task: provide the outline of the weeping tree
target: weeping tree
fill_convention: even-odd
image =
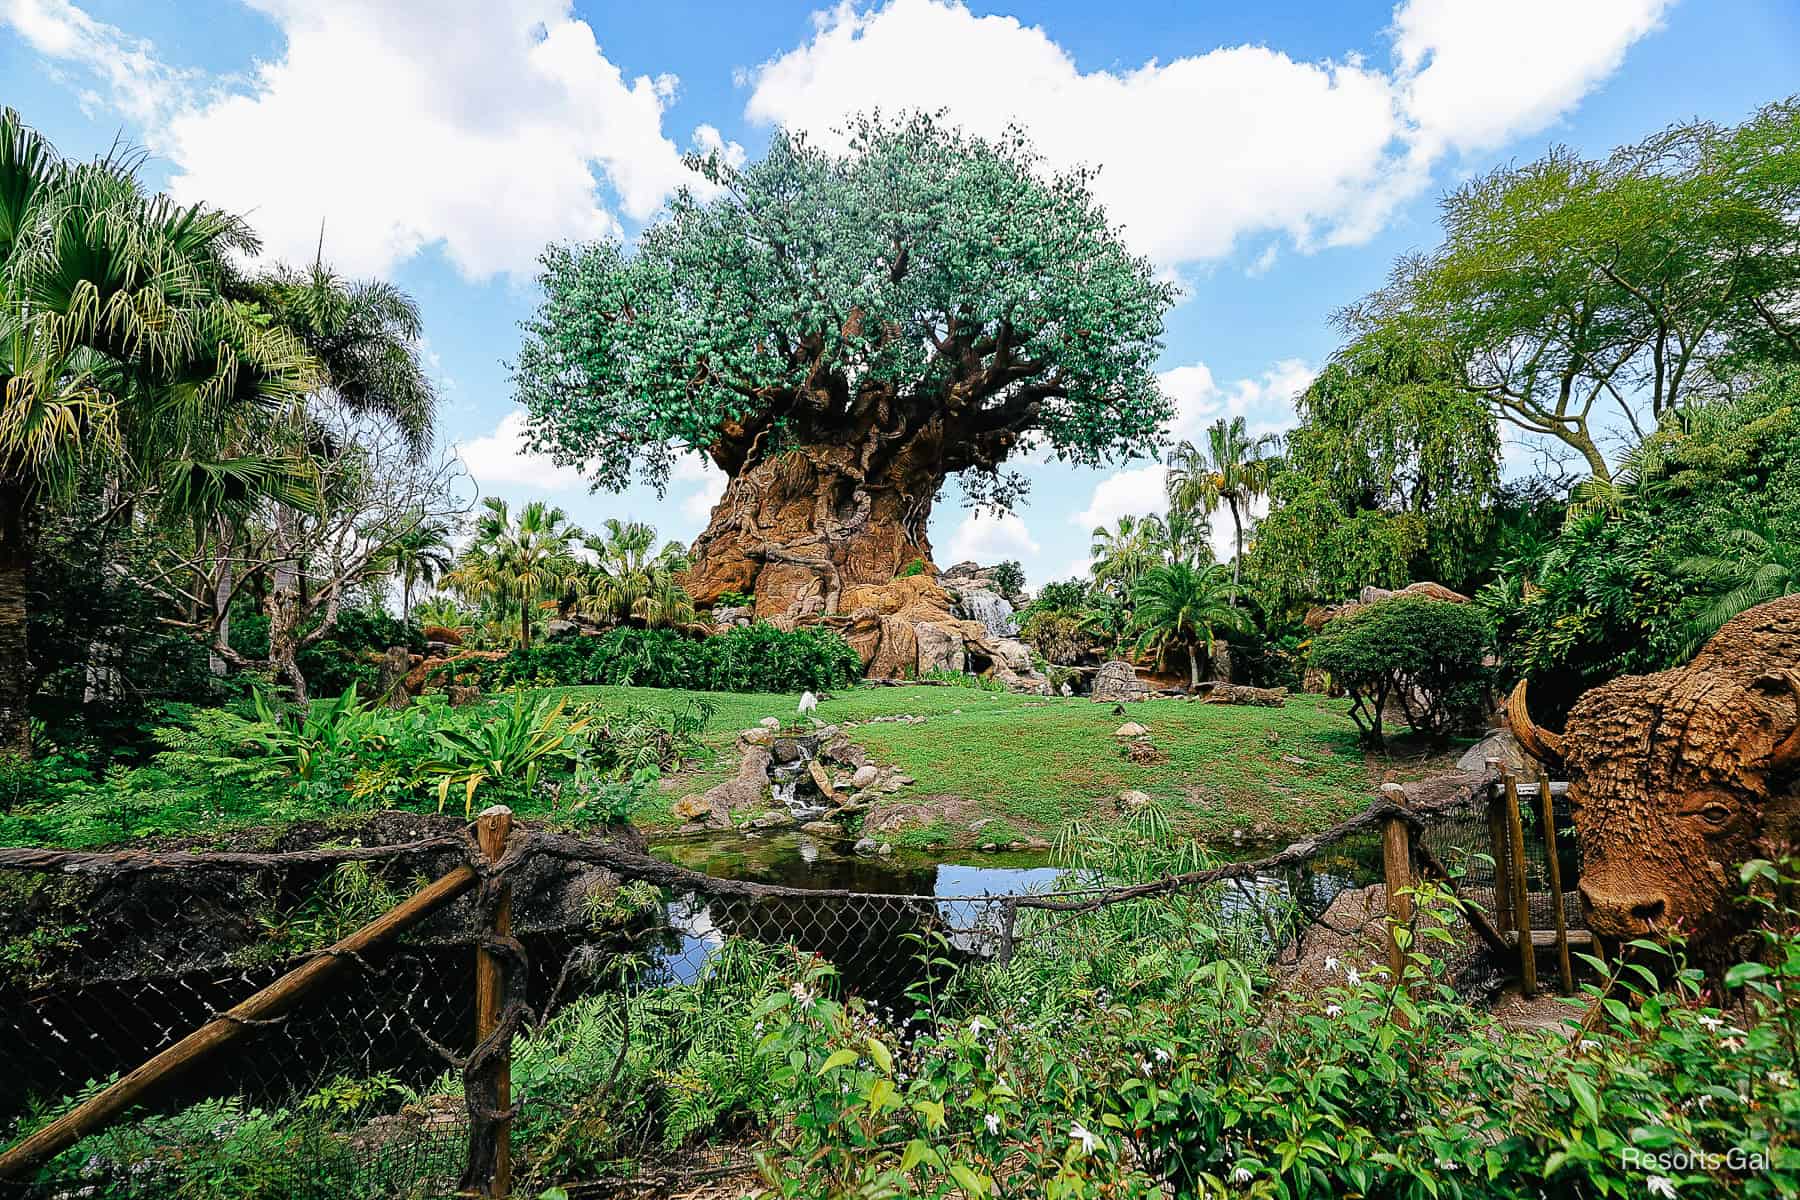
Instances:
[[[681,194],[630,250],[615,241],[549,248],[542,259],[544,296],[513,369],[537,449],[588,472],[596,486],[619,490],[637,474],[660,490],[680,454],[705,454],[730,480],[694,550],[686,588],[701,605],[728,591],[756,594],[759,615],[805,605],[833,612],[844,586],[888,581],[911,560],[929,557],[926,522],[946,477],[958,475],[969,501],[1004,510],[1021,496],[1025,481],[1002,465],[1033,442],[1067,462],[1094,465],[1152,450],[1170,410],[1152,371],[1173,289],[1128,248],[1091,194],[1091,171],[1051,172],[1019,133],[984,141],[921,116],[853,121],[841,154],[793,133],[778,134],[764,159],[741,170],[715,156],[689,163],[705,180],[704,194]]]

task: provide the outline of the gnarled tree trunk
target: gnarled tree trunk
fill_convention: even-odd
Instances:
[[[851,585],[887,583],[913,560],[930,560],[926,528],[934,498],[946,475],[931,437],[915,437],[897,451],[875,429],[865,429],[857,439],[797,448],[753,462],[737,471],[692,550],[693,566],[683,581],[696,602],[706,606],[726,592],[754,593],[758,618],[837,612],[842,591]]]

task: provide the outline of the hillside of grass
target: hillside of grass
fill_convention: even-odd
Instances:
[[[970,802],[1013,832],[1051,833],[1069,820],[1110,820],[1121,791],[1139,789],[1162,803],[1180,828],[1202,839],[1228,839],[1234,834],[1269,837],[1316,829],[1365,808],[1381,774],[1408,774],[1404,762],[1370,766],[1340,700],[1299,694],[1281,709],[1152,700],[1124,705],[1125,715],[1084,698],[1041,698],[955,687],[850,688],[818,703],[817,718],[842,726],[880,762],[894,765],[917,780],[897,801],[912,803],[949,796]],[[658,801],[636,818],[648,827],[672,825],[667,807],[685,793],[701,791],[734,773],[736,735],[766,717],[794,720],[796,696],[707,693],[624,687],[565,688],[572,702],[591,704],[603,712],[675,707],[703,699],[716,710],[704,739],[714,756],[664,781]],[[1129,760],[1115,731],[1127,720],[1145,725],[1166,761],[1143,765]],[[966,828],[912,832],[911,844],[966,841]],[[871,717],[923,716],[921,723],[871,722]]]

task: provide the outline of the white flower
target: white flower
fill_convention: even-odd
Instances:
[[[1793,1083],[1792,1077],[1788,1072],[1780,1070],[1772,1070],[1767,1077],[1771,1084],[1780,1089],[1786,1089],[1791,1087]]]
[[[1672,1180],[1667,1177],[1653,1175],[1645,1181],[1649,1195],[1673,1199],[1676,1195],[1675,1187]]]
[[[984,1121],[989,1135],[997,1136],[1000,1130],[1001,1122],[999,1116],[993,1113],[989,1113],[985,1115]]]
[[[1703,1015],[1698,1018],[1699,1023],[1708,1030],[1715,1031],[1723,1027],[1725,1022],[1722,1019],[1711,1016]]]
[[[1325,970],[1332,972],[1337,972],[1339,965],[1338,960],[1334,957],[1327,957],[1324,962]]]
[[[1080,1123],[1076,1122],[1071,1125],[1069,1132],[1069,1136],[1080,1144],[1085,1154],[1092,1154],[1097,1144],[1095,1136]]]
[[[1325,1008],[1325,1014],[1330,1018],[1336,1018],[1341,1016],[1343,1010],[1338,1004],[1328,1004]]]
[[[1253,1178],[1252,1173],[1247,1167],[1239,1166],[1232,1171],[1230,1179],[1234,1185],[1241,1186],[1249,1184]]]
[[[991,1028],[979,1017],[974,1017],[970,1023],[970,1033],[972,1037],[979,1038],[984,1029]]]
[[[1599,1050],[1601,1047],[1601,1043],[1592,1039],[1582,1039],[1578,1045],[1578,1050],[1585,1053]]]
[[[1347,982],[1352,986],[1360,985],[1361,979],[1360,975],[1355,968],[1346,967],[1344,972]]]
[[[1143,1073],[1146,1077],[1150,1077],[1153,1072],[1152,1064],[1147,1060],[1140,1060],[1140,1066]]]
[[[1165,1063],[1171,1061],[1171,1056],[1168,1051],[1160,1047],[1154,1048],[1154,1055],[1158,1062]]]
[[[813,994],[801,983],[796,982],[791,988],[791,993],[796,1000],[803,1004],[810,1004],[813,1000]]]

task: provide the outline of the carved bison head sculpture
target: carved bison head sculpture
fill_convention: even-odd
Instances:
[[[1683,927],[1698,950],[1725,944],[1741,927],[1742,914],[1734,909],[1739,865],[1753,858],[1776,858],[1792,849],[1800,832],[1800,596],[1792,596],[1750,609],[1724,626],[1688,665],[1650,675],[1621,677],[1582,695],[1560,734],[1540,728],[1528,715],[1524,682],[1513,691],[1507,710],[1513,734],[1530,754],[1565,768],[1581,847],[1581,893],[1591,929],[1608,938],[1629,939]]]

